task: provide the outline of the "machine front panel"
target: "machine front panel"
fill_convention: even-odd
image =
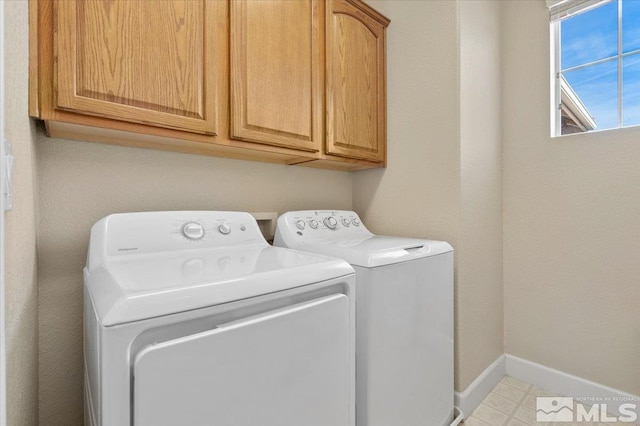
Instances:
[[[356,323],[357,329],[357,410],[358,425],[377,426],[447,425],[452,421],[453,407],[453,348],[453,252],[378,268],[366,268],[356,267],[357,303]]]
[[[351,426],[352,413],[350,409],[352,355],[350,330],[351,318],[349,298],[343,294],[334,294],[219,325],[211,330],[145,347],[138,352],[133,367],[133,426],[218,425],[251,426]]]

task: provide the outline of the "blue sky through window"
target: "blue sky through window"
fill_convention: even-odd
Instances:
[[[612,2],[597,8],[561,22],[561,68],[565,69],[597,60],[616,55],[618,50],[617,21],[618,14],[617,9],[617,2]]]
[[[566,79],[587,108],[591,115],[595,118],[597,125],[596,129],[607,129],[618,127],[618,87],[617,82],[618,78],[617,59],[613,60],[564,73]]]
[[[634,50],[640,49],[640,1],[636,0],[628,0],[623,2],[623,54]]]
[[[634,55],[623,58],[623,125],[626,126],[640,124],[640,55]]]
[[[618,34],[618,1],[613,1],[604,5],[565,20],[561,22],[560,56],[562,73],[596,121],[598,130],[614,128],[618,127]],[[640,125],[640,52],[622,58],[622,126]],[[628,53],[640,49],[640,0],[622,0],[622,53]],[[609,60],[595,64],[590,63],[608,58]],[[586,65],[574,70],[565,70]]]

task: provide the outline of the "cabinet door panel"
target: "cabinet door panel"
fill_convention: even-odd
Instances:
[[[321,49],[322,33],[320,0],[231,0],[231,134],[233,138],[318,152],[322,135],[322,62]]]
[[[385,160],[386,121],[385,70],[385,26],[365,14],[350,2],[343,0],[330,0],[328,3],[327,24],[327,130],[326,151],[330,154],[380,162]]]
[[[133,1],[123,0],[93,0],[89,1],[60,1],[56,2],[57,34],[56,46],[57,72],[55,79],[57,86],[56,107],[81,113],[207,134],[217,134],[217,61],[216,36],[216,19],[220,19],[221,11],[216,1],[196,0]]]

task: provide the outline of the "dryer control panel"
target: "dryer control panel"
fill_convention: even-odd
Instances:
[[[197,211],[170,211],[166,212],[150,212],[115,214],[105,217],[93,226],[89,255],[99,253],[103,257],[154,253],[172,251],[235,246],[253,244],[267,244],[253,216],[247,213],[239,212]]]

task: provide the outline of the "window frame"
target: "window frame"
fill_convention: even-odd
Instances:
[[[572,134],[562,134],[562,107],[561,78],[564,73],[612,61],[617,61],[617,127],[602,129],[592,129],[583,133],[587,133],[614,130],[626,127],[640,126],[640,123],[624,126],[623,79],[623,59],[635,55],[640,55],[640,48],[624,53],[623,48],[623,37],[622,0],[611,0],[617,3],[617,51],[615,55],[567,68],[563,70],[561,66],[561,22],[576,15],[604,5],[610,2],[603,2],[595,6],[591,5],[583,10],[560,18],[550,22],[551,54],[551,70],[552,74],[551,85],[552,98],[551,103],[551,137],[568,136]]]

